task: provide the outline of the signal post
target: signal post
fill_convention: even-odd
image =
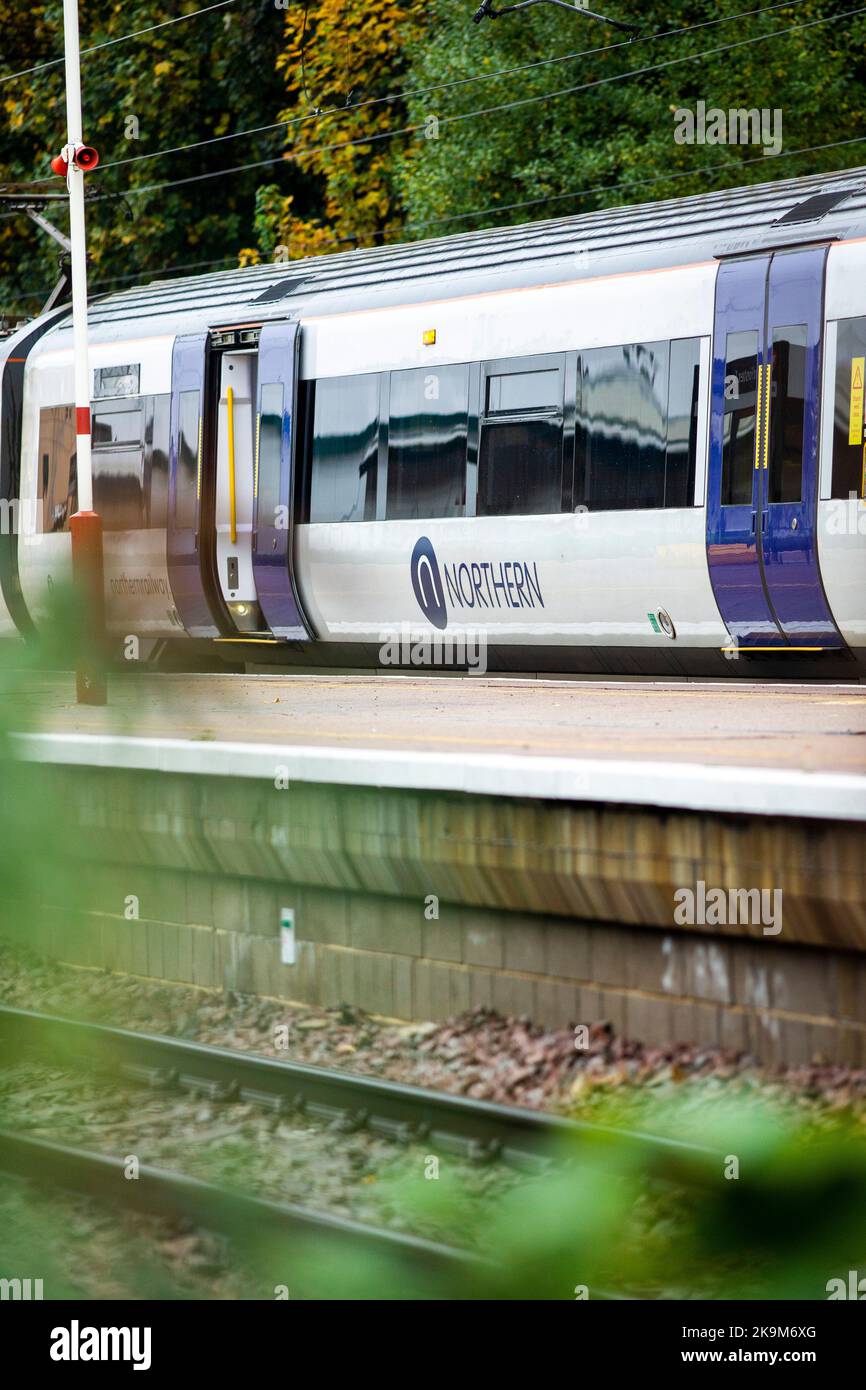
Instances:
[[[55,173],[66,178],[69,195],[73,324],[76,442],[77,512],[70,518],[73,581],[78,601],[79,642],[76,657],[76,691],[78,703],[104,705],[107,699],[105,668],[105,610],[102,523],[93,506],[91,444],[90,375],[88,345],[86,243],[84,193],[84,176],[98,164],[98,152],[83,143],[80,79],[78,0],[64,0],[65,77],[67,116],[67,142],[61,154],[50,162]]]

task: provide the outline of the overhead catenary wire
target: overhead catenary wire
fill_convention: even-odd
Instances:
[[[221,135],[158,151],[143,153],[101,165],[103,171],[123,165],[185,152],[235,139],[273,133],[315,120],[348,114],[372,107],[413,99],[438,92],[514,75],[584,57],[607,53],[622,48],[633,48],[636,43],[650,43],[783,8],[790,8],[807,0],[778,0],[778,3],[659,33],[589,49],[489,73],[482,73],[420,88],[408,89],[361,101],[322,109],[317,108],[305,114],[267,125]],[[305,95],[311,100],[304,84]]]
[[[462,214],[405,224],[401,231],[422,229],[472,217],[513,210],[528,206],[565,199],[587,197],[599,192],[610,192],[652,185],[685,178],[720,177],[725,173],[735,174],[742,166],[766,162],[766,157],[762,155],[738,162],[721,161],[695,169],[635,180],[629,179],[516,203],[494,205]],[[774,161],[866,142],[866,134],[793,150],[787,150],[774,157]],[[166,276],[182,271],[222,265],[232,269],[241,268],[231,264],[237,257],[226,257],[166,267],[162,273]],[[143,284],[151,282],[142,279],[138,272],[128,275],[101,279],[92,282],[92,288],[121,281],[138,280]],[[44,289],[29,288],[19,293],[19,299],[44,297]],[[357,243],[362,237],[342,237],[334,239],[338,244]],[[828,177],[845,177],[846,170],[826,171]],[[811,177],[820,178],[822,171],[817,171]]]
[[[219,9],[223,9],[238,2],[235,0],[216,0],[216,2],[201,9],[168,19],[142,29],[95,44],[81,50],[81,56],[88,55],[112,46],[138,38],[156,31]],[[0,76],[0,85],[13,81],[19,78],[64,64],[64,56],[42,62],[17,72]]]
[[[97,172],[102,174],[112,168],[187,152],[236,139],[271,134],[313,121],[340,116],[377,106],[404,101],[439,92],[524,73],[541,68],[634,46],[639,43],[652,43],[781,9],[789,9],[807,0],[778,0],[774,4],[755,8],[655,34],[617,42],[487,73],[480,73],[419,88],[406,89],[357,102],[311,111],[288,119],[159,150],[145,152],[101,164]],[[48,181],[49,175],[17,185],[23,188]],[[275,163],[286,157],[280,154],[269,161]]]
[[[483,108],[439,118],[440,127],[549,101],[641,76],[682,64],[791,35],[815,27],[866,13],[866,5],[852,10],[772,31],[768,34],[747,38],[696,53],[678,56],[653,65],[603,77],[548,93],[518,99]],[[123,192],[126,199],[156,192],[288,162],[294,157],[289,150],[278,156],[231,167],[130,189]],[[426,128],[427,121],[312,147],[298,152],[303,159],[319,153],[373,144],[402,135],[418,133]]]

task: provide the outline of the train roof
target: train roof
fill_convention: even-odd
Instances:
[[[866,166],[845,171],[819,174],[676,199],[607,209],[516,226],[452,234],[439,238],[354,250],[300,260],[155,281],[101,297],[90,304],[89,319],[93,341],[199,330],[209,326],[369,308],[592,277],[600,274],[695,263],[718,257],[818,241],[866,236]],[[60,320],[42,342],[54,348],[69,329],[71,315]]]

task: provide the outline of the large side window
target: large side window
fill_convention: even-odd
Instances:
[[[758,332],[751,330],[728,333],[726,343],[726,352],[721,499],[722,505],[749,505],[752,501],[756,441],[755,437],[757,398],[758,362]]]
[[[671,342],[665,471],[664,506],[678,508],[694,505],[696,467],[700,360],[700,339],[680,339]]]
[[[39,429],[38,490],[42,503],[42,532],[49,533],[67,530],[69,518],[76,512],[77,505],[75,408],[71,404],[41,409]]]
[[[70,518],[78,506],[78,489],[75,478],[75,406],[51,406],[39,411],[39,476],[38,481],[39,497],[42,501],[42,532],[68,531]]]
[[[94,503],[106,531],[119,531],[152,527],[165,527],[167,514],[170,395],[164,395],[116,402],[95,401],[92,413],[92,456]],[[63,405],[40,411],[38,492],[42,502],[42,528],[45,533],[67,530],[69,519],[77,509],[75,406]]]
[[[261,409],[258,425],[257,452],[255,470],[256,503],[258,524],[264,527],[275,526],[281,502],[280,493],[282,437],[284,413],[284,388],[281,382],[261,384]],[[258,550],[258,531],[255,544]]]
[[[486,368],[480,446],[477,505],[477,515],[537,515],[561,512],[562,504],[564,360],[559,356],[523,359],[518,362],[491,364]]]
[[[104,531],[124,531],[141,529],[146,526],[145,484],[144,413],[142,398],[113,402],[96,402],[92,414],[92,457],[94,508],[101,515]]]
[[[590,510],[651,509],[665,506],[665,475],[668,440],[667,425],[670,370],[670,343],[652,342],[580,352],[576,425],[577,493],[583,481],[584,503]]]
[[[771,503],[801,501],[805,411],[805,390],[807,347],[807,324],[774,328],[772,337],[771,408],[768,471],[769,482],[768,499]]]
[[[837,343],[833,447],[832,494],[834,498],[848,498],[851,494],[866,498],[866,317],[840,320],[837,326]]]
[[[465,504],[470,369],[467,364],[406,370],[391,372],[387,496],[387,519],[420,519],[464,516]]]
[[[177,466],[175,506],[175,526],[180,530],[195,530],[197,525],[199,485],[200,431],[200,392],[196,389],[180,393],[179,402],[179,441]]]
[[[313,386],[312,468],[308,517],[311,522],[345,522],[374,520],[376,515],[377,461],[379,421],[379,375],[362,375],[318,380]]]
[[[145,440],[148,483],[147,490],[148,526],[152,528],[165,528],[167,524],[168,498],[168,461],[170,442],[170,394],[164,394],[146,399],[147,414]]]

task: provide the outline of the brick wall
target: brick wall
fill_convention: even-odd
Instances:
[[[619,1032],[650,1042],[685,1040],[743,1048],[766,1060],[809,1061],[813,1056],[866,1065],[866,925],[862,889],[862,833],[859,828],[564,805],[304,786],[281,791],[261,782],[45,767],[33,772],[69,812],[69,855],[89,860],[77,902],[45,903],[31,924],[32,943],[61,959],[211,988],[225,987],[314,1004],[352,1003],[387,1016],[440,1019],[479,1004],[553,1024],[611,1021]],[[700,879],[721,886],[782,888],[785,923],[780,937],[764,937],[760,925],[713,930],[673,925],[673,892]],[[279,964],[278,922],[283,906],[295,908],[299,956],[293,968]],[[427,917],[431,894],[438,898],[438,920]]]

